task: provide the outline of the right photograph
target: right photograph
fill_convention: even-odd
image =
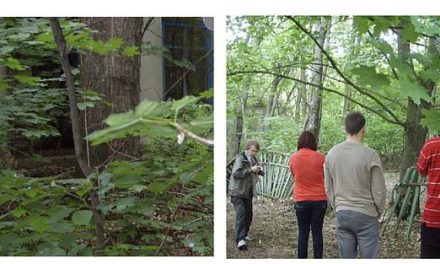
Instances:
[[[227,189],[227,258],[440,258],[440,110],[438,85],[440,81],[440,17],[407,16],[228,16],[227,21]]]

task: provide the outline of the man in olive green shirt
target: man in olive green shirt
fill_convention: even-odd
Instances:
[[[245,151],[237,156],[234,163],[228,188],[231,201],[234,206],[235,212],[235,227],[237,248],[240,250],[247,250],[246,240],[252,240],[248,233],[249,231],[253,216],[252,200],[256,192],[255,186],[258,178],[258,172],[260,171],[260,167],[255,156],[260,148],[258,142],[254,140],[251,140],[247,142]]]
[[[326,156],[324,170],[327,196],[332,208],[336,211],[337,237],[341,258],[355,258],[359,247],[360,255],[361,258],[377,258],[379,254],[378,239],[379,241],[379,226],[378,219],[384,210],[386,195],[386,188],[380,158],[376,151],[362,144],[362,140],[364,136],[366,120],[360,112],[350,112],[345,119],[345,126],[347,134],[347,140],[333,147]]]

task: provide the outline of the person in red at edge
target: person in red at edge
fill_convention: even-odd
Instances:
[[[440,258],[440,135],[426,141],[420,153],[416,168],[420,175],[427,176],[428,181],[426,202],[423,213],[421,228],[421,258]]]
[[[313,248],[314,258],[322,258],[323,254],[323,239],[322,230],[327,204],[327,199],[325,190],[323,166],[325,157],[321,153],[317,152],[317,143],[315,135],[312,132],[306,131],[300,135],[297,145],[297,151],[291,155],[289,163],[290,170],[294,179],[294,189],[293,196],[295,201],[294,206],[296,213],[299,231],[298,240],[298,258],[307,258],[309,232],[311,228],[313,240]]]

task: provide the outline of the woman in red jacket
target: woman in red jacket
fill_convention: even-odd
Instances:
[[[327,198],[325,192],[323,166],[325,157],[321,153],[317,152],[317,143],[315,135],[312,132],[306,131],[300,135],[297,145],[297,151],[291,155],[289,163],[290,170],[294,179],[294,189],[293,196],[295,201],[294,206],[296,213],[299,231],[298,238],[298,258],[307,258],[308,244],[310,229],[312,230],[314,258],[322,258],[323,254],[323,239],[322,230],[324,218],[327,206]]]

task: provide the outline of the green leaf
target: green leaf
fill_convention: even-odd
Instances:
[[[181,174],[179,178],[181,183],[186,184],[190,182],[195,175],[194,173],[190,172],[186,172],[182,174]]]
[[[421,99],[423,99],[428,102],[431,102],[431,98],[424,87],[419,84],[419,83],[415,81],[411,81],[406,78],[401,78],[399,81],[400,93],[402,98],[404,98],[411,97],[415,104],[420,105],[421,101]]]
[[[29,219],[29,223],[31,227],[33,227],[37,232],[42,233],[49,229],[50,226],[47,220],[47,218],[38,216],[39,217],[36,217]]]
[[[106,43],[108,48],[113,51],[117,50],[123,43],[123,39],[119,38],[113,38],[111,39]]]
[[[191,104],[195,104],[199,99],[199,98],[192,96],[186,96],[182,98],[182,99],[174,101],[172,104],[171,109],[177,111],[178,111],[186,106]]]
[[[52,209],[51,209],[47,212],[50,217],[49,216],[48,222],[52,224],[54,224],[64,219],[70,215],[74,210],[73,208],[69,208],[64,206],[59,206]]]
[[[14,78],[21,83],[32,86],[36,86],[41,79],[40,77],[35,77],[19,75],[15,75]]]
[[[20,208],[15,209],[10,212],[14,217],[18,218],[25,214],[26,210],[24,208],[18,207]]]
[[[124,56],[131,57],[135,56],[140,54],[139,48],[136,46],[128,46],[124,48],[122,53]]]
[[[49,248],[45,248],[39,251],[37,255],[40,256],[66,256],[66,253],[64,249],[57,247],[47,247]]]
[[[199,97],[204,98],[212,98],[214,95],[214,89],[211,88],[205,91],[200,93],[199,96]]]
[[[402,39],[404,42],[408,42],[415,43],[417,40],[419,36],[419,33],[417,33],[413,24],[411,23],[409,23],[404,25],[402,33]]]
[[[363,34],[367,32],[369,28],[369,20],[365,17],[358,16],[354,16],[354,23],[356,26],[360,34]]]
[[[88,226],[93,215],[91,210],[80,210],[75,212],[74,212],[72,216],[72,220],[75,225],[81,225]]]
[[[108,125],[111,126],[119,126],[124,125],[130,122],[130,121],[134,121],[136,118],[136,117],[132,111],[128,111],[130,112],[123,113],[119,113],[110,115],[108,118],[106,118],[104,122]]]
[[[93,185],[91,181],[87,180],[81,185],[77,187],[75,192],[81,197],[83,196],[90,191],[93,187]]]
[[[74,226],[68,223],[55,223],[50,227],[49,231],[57,233],[63,233],[61,234],[69,233],[73,232],[75,230]]]
[[[422,114],[423,112],[424,117],[421,119],[420,124],[425,127],[428,128],[430,134],[435,135],[439,133],[440,131],[440,111],[433,109],[422,109]]]
[[[8,84],[5,80],[1,78],[1,75],[0,78],[0,93],[2,90],[6,90],[4,89],[9,88],[9,85]]]
[[[154,193],[157,194],[162,192],[167,188],[167,184],[165,182],[161,182],[157,181],[148,185],[148,189]]]
[[[353,72],[352,73],[359,76],[359,83],[363,85],[369,85],[373,88],[379,88],[383,86],[387,86],[391,83],[385,74],[377,73],[375,67],[371,66],[361,65],[351,71]]]
[[[131,197],[116,201],[115,206],[116,204],[116,208],[114,209],[116,213],[121,213],[126,209],[133,206],[136,199],[135,197]]]
[[[125,175],[127,176],[123,176],[117,177],[115,181],[113,182],[116,187],[123,188],[130,188],[138,184],[143,181],[143,176],[139,175]]]
[[[87,108],[92,108],[96,105],[95,104],[94,102],[87,101],[85,102],[77,103],[77,105],[78,109],[82,111],[86,109]]]
[[[17,70],[20,71],[25,69],[17,59],[10,57],[9,57],[5,59],[5,66],[13,70]]]

